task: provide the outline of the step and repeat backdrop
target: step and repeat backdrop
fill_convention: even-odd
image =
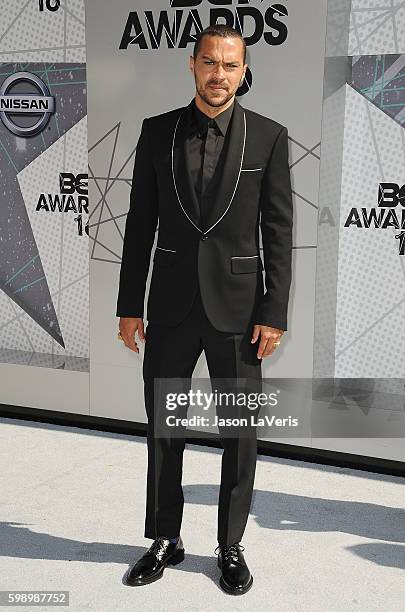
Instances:
[[[351,424],[358,427],[363,422],[363,435],[367,436],[367,423],[374,419],[384,430],[387,423],[394,439],[377,440],[355,439],[330,443],[330,447],[368,454],[374,453],[404,460],[405,356],[405,37],[405,4],[399,1],[383,2],[335,0],[329,3],[326,48],[319,201],[313,375],[319,383],[319,396],[333,397],[345,412],[352,415]]]
[[[89,276],[87,91],[85,9],[83,0],[56,1],[52,0],[0,0],[0,361],[1,403],[87,413],[89,400]]]
[[[248,71],[237,97],[241,105],[288,126],[294,209],[293,281],[290,294],[288,329],[277,352],[263,362],[263,376],[276,379],[323,379],[315,390],[324,401],[364,413],[365,402],[379,414],[383,403],[399,419],[405,403],[404,391],[405,227],[405,143],[405,5],[400,0],[282,0],[276,3],[257,0],[66,0],[0,0],[0,365],[1,403],[145,422],[142,373],[143,345],[138,356],[117,339],[118,319],[115,315],[122,247],[136,147],[143,119],[188,104],[196,90],[188,65],[197,32],[214,23],[226,23],[238,29],[246,39]],[[285,442],[403,460],[398,439],[336,437],[329,440],[307,437]],[[203,353],[194,372],[197,378],[209,377]]]

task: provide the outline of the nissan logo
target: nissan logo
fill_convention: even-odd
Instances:
[[[51,96],[48,86],[37,76],[29,72],[21,71],[11,75],[5,79],[0,88],[0,119],[7,129],[17,136],[26,137],[34,136],[41,132],[46,126],[51,116],[55,111],[55,98]],[[11,115],[21,114],[35,118],[39,115],[39,117],[32,125],[26,126],[20,126],[11,119]],[[27,82],[33,87],[41,93],[12,93],[13,87],[22,82]]]

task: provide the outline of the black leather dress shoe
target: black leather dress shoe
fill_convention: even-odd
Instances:
[[[131,567],[126,572],[123,579],[124,583],[129,586],[138,586],[148,584],[157,580],[163,576],[164,568],[168,565],[176,565],[184,560],[185,556],[184,545],[180,536],[177,543],[170,542],[170,540],[162,537],[158,537],[140,559]]]
[[[218,556],[218,567],[223,571],[219,582],[222,589],[229,594],[245,594],[251,587],[253,582],[253,578],[248,568],[242,552],[245,548],[238,543],[234,543],[226,547],[218,546],[215,550],[219,549]]]

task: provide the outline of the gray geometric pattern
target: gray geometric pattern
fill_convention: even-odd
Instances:
[[[316,273],[316,291],[315,304],[313,377],[333,377],[335,373],[335,349],[337,284],[339,245],[340,203],[345,104],[345,94],[346,86],[342,86],[333,94],[324,99],[323,109],[319,201]]]
[[[0,0],[0,62],[86,62],[85,31],[85,7],[84,0],[60,0],[60,8],[55,12],[45,11],[39,12],[37,0]]]
[[[92,182],[95,187],[92,192],[97,194],[89,210],[89,237],[93,242],[90,252],[91,259],[120,264],[126,217],[129,204],[129,194],[132,182],[132,173],[135,156],[136,146],[131,152],[128,157],[117,165],[115,157],[121,125],[120,122],[105,134],[93,145],[89,147],[89,186]]]
[[[350,13],[352,0],[328,0],[327,19],[327,34],[326,39],[325,54],[327,58],[334,57],[344,57],[348,55],[350,24]]]
[[[405,183],[405,148],[403,144],[404,131],[399,125],[352,89],[348,88],[346,94],[346,113],[342,176],[340,237],[339,242],[339,265],[337,299],[336,352],[336,376],[401,378],[405,373],[405,317],[405,267],[404,258],[398,255],[398,241],[394,240],[395,228],[379,229],[365,229],[342,226],[353,206],[368,208],[377,204],[377,188],[379,182],[392,182],[400,184]]]
[[[3,221],[0,272],[0,345],[3,348],[37,351],[43,353],[88,356],[88,242],[87,235],[78,236],[75,212],[66,213],[35,211],[40,194],[59,194],[59,172],[84,173],[87,169],[87,118],[77,121],[86,111],[85,96],[80,109],[80,95],[72,93],[73,88],[79,87],[76,77],[66,89],[57,85],[71,72],[63,66],[53,68],[50,85],[51,93],[56,96],[58,107],[66,100],[66,114],[60,109],[50,123],[50,128],[32,139],[19,139],[23,146],[15,147],[16,138],[0,125],[0,159],[4,190],[7,194],[0,212],[0,217]],[[78,104],[72,108],[69,102],[69,95],[77,95]],[[21,327],[22,335],[13,328],[16,320]],[[22,312],[26,313],[29,323],[19,316]],[[59,341],[60,327],[63,335],[63,341]],[[34,73],[36,64],[30,68]]]
[[[61,171],[87,172],[86,78],[85,71],[86,52],[85,43],[84,0],[61,0],[61,6],[57,12],[39,11],[37,1],[17,0],[11,2],[0,0],[0,62],[11,62],[3,66],[3,73],[24,70],[35,72],[47,83],[60,106],[58,113],[50,123],[51,132],[45,130],[39,137],[40,142],[35,155],[25,155],[21,140],[17,140],[2,131],[3,155],[13,150],[14,174],[18,179],[17,188],[23,204],[25,197],[30,206],[23,210],[23,217],[30,223],[40,251],[35,261],[43,266],[46,280],[56,307],[57,317],[62,324],[65,348],[61,347],[34,322],[33,313],[27,315],[28,307],[16,301],[17,294],[11,299],[0,293],[0,345],[4,350],[0,357],[1,361],[16,363],[36,362],[47,367],[88,370],[88,239],[84,236],[76,254],[69,241],[73,223],[72,216],[59,214],[60,226],[52,237],[49,230],[56,218],[35,215],[32,208],[40,185],[44,183],[44,177],[54,181]],[[69,125],[65,123],[60,104],[66,98],[66,115],[73,97],[77,102],[74,121]],[[54,183],[49,193],[57,193]],[[51,252],[56,248],[57,252],[50,258]],[[54,240],[59,233],[60,243]],[[41,167],[45,159],[48,166]],[[74,354],[78,359],[69,359]],[[52,356],[50,363],[46,355]],[[84,214],[83,225],[87,221]]]
[[[405,0],[352,0],[348,46],[347,55],[365,55],[405,53]]]
[[[378,55],[358,56],[352,58],[352,73],[350,81],[350,85],[381,109],[401,125],[405,127],[405,54],[399,54],[388,55],[382,54]]]
[[[405,53],[405,4],[404,0],[328,0],[326,57],[340,57],[366,55]]]
[[[314,377],[374,378],[373,391],[387,385],[380,378],[392,379],[394,387],[405,374],[405,327],[403,322],[405,313],[405,258],[398,256],[398,240],[394,239],[395,228],[384,229],[343,227],[351,207],[377,207],[378,182],[405,183],[405,135],[397,116],[379,109],[384,104],[401,102],[401,92],[390,100],[382,97],[381,87],[402,72],[403,57],[386,53],[403,53],[405,49],[405,2],[392,0],[375,2],[353,0],[346,54],[385,54],[374,58],[352,57],[354,81],[347,77],[347,68],[338,61],[327,63],[324,82],[337,84],[328,88],[323,107],[320,188],[319,198],[320,208],[318,235],[314,354]],[[336,32],[333,28],[327,32],[333,36],[328,48],[343,56],[342,49],[338,49]],[[368,67],[380,66],[378,72],[363,72]],[[380,93],[377,106],[372,92]],[[354,91],[345,81],[359,89]],[[369,81],[361,86],[362,77]],[[337,21],[334,13],[329,21]],[[343,23],[348,21],[346,11]],[[332,1],[329,6],[337,7]]]

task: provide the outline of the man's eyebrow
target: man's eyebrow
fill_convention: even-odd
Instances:
[[[208,59],[212,61],[216,61],[213,58],[207,55],[202,55],[203,60],[204,59]],[[239,64],[239,61],[237,60],[232,60],[228,62],[224,62],[227,63],[232,63],[232,64],[234,63]]]

